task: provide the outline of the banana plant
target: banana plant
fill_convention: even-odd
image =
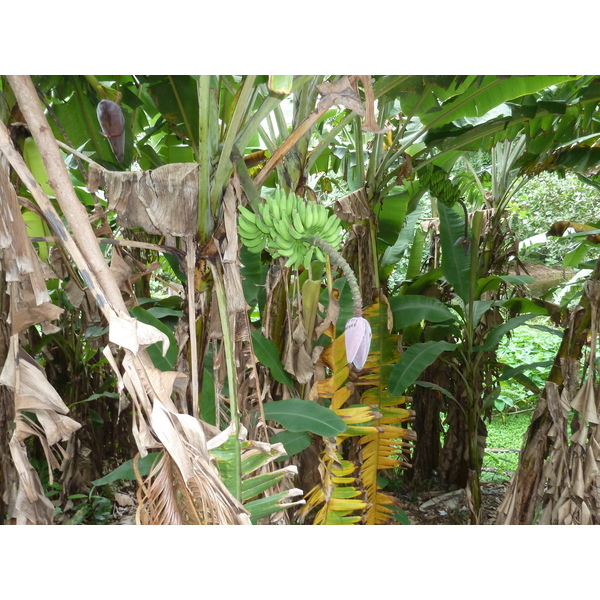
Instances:
[[[142,320],[143,311],[134,309],[133,317],[163,334],[154,349],[169,343],[167,374],[175,368],[190,374],[190,383],[173,389],[178,411],[225,429],[232,425],[230,464],[225,489],[240,504],[244,497],[243,428],[249,429],[249,439],[266,443],[274,435],[265,405],[273,398],[311,397],[314,367],[312,353],[327,329],[349,325],[345,358],[357,368],[364,367],[370,345],[362,304],[381,298],[390,273],[401,256],[410,256],[406,278],[421,286],[419,261],[426,237],[418,225],[424,188],[418,175],[433,167],[449,171],[468,150],[488,149],[501,140],[512,140],[525,131],[526,152],[542,154],[555,166],[562,160],[590,164],[594,151],[594,99],[598,95],[592,79],[570,76],[503,77],[233,76],[82,76],[41,77],[33,79],[43,99],[54,138],[68,157],[66,163],[79,201],[85,206],[100,239],[104,260],[110,257],[123,282],[130,282],[121,258],[137,258],[135,291],[148,290],[154,272],[139,265],[152,255],[163,266],[173,287],[186,293],[183,318],[167,332]],[[128,195],[116,187],[139,176],[138,167],[155,182],[177,164],[188,170],[185,192],[161,196],[154,213],[144,204],[148,226],[122,219],[125,206],[112,203]],[[169,433],[163,414],[147,406],[147,419],[134,422],[133,435],[142,447],[154,425]],[[300,381],[284,344],[302,345],[306,376]],[[186,232],[159,230],[168,217],[186,214]],[[32,172],[40,162],[30,141],[19,139]],[[571,117],[567,126],[561,119],[561,111],[573,118],[582,109],[581,123],[592,137],[584,138]],[[336,169],[343,173],[332,215],[330,192]],[[188,463],[172,446],[168,451],[180,472],[190,473]],[[120,107],[124,123],[102,110],[98,121],[97,106]],[[111,185],[92,187],[95,173],[113,177]],[[48,232],[39,227],[39,250],[52,241]],[[119,290],[107,282],[103,292],[119,303]],[[432,281],[447,279],[451,269],[431,271]],[[326,287],[328,314],[321,314],[319,294]],[[35,170],[43,186],[54,173]],[[241,248],[242,268],[238,264],[238,235],[249,245]],[[289,191],[303,198],[288,210]],[[22,188],[20,195],[35,204],[31,191]],[[276,189],[286,192],[285,216],[279,219],[284,199]],[[273,468],[273,460],[260,466],[268,474]],[[344,264],[357,264],[357,278]],[[477,305],[468,306],[463,314],[475,314]],[[127,301],[136,304],[138,294],[130,293]],[[568,146],[579,135],[579,149]],[[52,187],[45,190],[56,205]],[[553,144],[543,145],[550,131]],[[125,380],[114,370],[120,386]]]

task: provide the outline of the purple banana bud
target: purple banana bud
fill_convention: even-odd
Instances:
[[[353,363],[357,369],[362,369],[366,362],[370,347],[372,335],[370,323],[363,317],[352,317],[347,322],[345,329],[345,343],[347,359],[349,363]]]
[[[104,99],[100,101],[97,107],[97,116],[102,129],[101,135],[107,138],[110,144],[114,154],[119,163],[123,162],[124,155],[125,135],[124,137],[125,127],[125,121],[123,113],[119,105],[109,100]]]
[[[470,241],[465,237],[460,237],[454,244],[454,246],[462,245],[463,249],[465,255],[468,255],[469,250],[470,246]]]

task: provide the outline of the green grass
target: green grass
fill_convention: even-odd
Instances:
[[[531,420],[532,412],[493,417],[491,423],[487,424],[488,433],[487,442],[487,448],[500,449],[521,449],[523,442],[523,437]],[[517,467],[519,454],[514,452],[506,453],[493,453],[486,450],[482,467],[494,469],[495,472],[483,471],[481,475],[481,481],[495,481],[508,480]]]

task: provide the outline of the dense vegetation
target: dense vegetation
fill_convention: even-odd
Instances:
[[[405,521],[400,501],[384,486],[387,477],[412,485],[436,477],[444,486],[466,488],[471,523],[482,522],[480,485],[490,418],[508,422],[511,412],[529,411],[522,455],[499,515],[499,522],[600,522],[591,479],[572,487],[581,459],[594,464],[598,406],[593,405],[598,267],[593,261],[597,222],[600,80],[595,76],[113,76],[7,77],[0,86],[0,240],[2,320],[1,338],[0,505],[2,520],[21,523],[105,523],[122,482],[135,482],[138,523],[380,524]],[[535,261],[579,271],[579,284],[560,296],[551,288],[538,295],[523,263]],[[556,241],[519,249],[519,241],[548,231]],[[556,482],[540,495],[542,478]]]

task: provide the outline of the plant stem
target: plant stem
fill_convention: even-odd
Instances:
[[[240,422],[239,417],[239,409],[237,395],[237,381],[234,343],[229,316],[222,272],[220,268],[209,261],[209,266],[212,272],[223,337],[222,342],[224,347],[228,386],[230,412],[231,422],[233,426],[233,441],[235,448],[233,463],[234,474],[232,482],[233,489],[228,490],[241,502],[241,449],[239,439]]]
[[[204,75],[199,77],[198,84],[199,112],[199,140],[198,149],[194,151],[197,153],[199,165],[199,180],[198,225],[197,229],[201,240],[206,239],[212,232],[213,224],[209,201],[210,197],[210,183],[211,151],[209,133],[210,109],[210,75]]]
[[[349,264],[335,248],[322,239],[313,235],[306,238],[306,241],[317,247],[327,254],[330,258],[332,263],[340,267],[347,279],[352,295],[354,307],[354,316],[361,317],[363,313],[362,308],[362,297],[357,279]]]

